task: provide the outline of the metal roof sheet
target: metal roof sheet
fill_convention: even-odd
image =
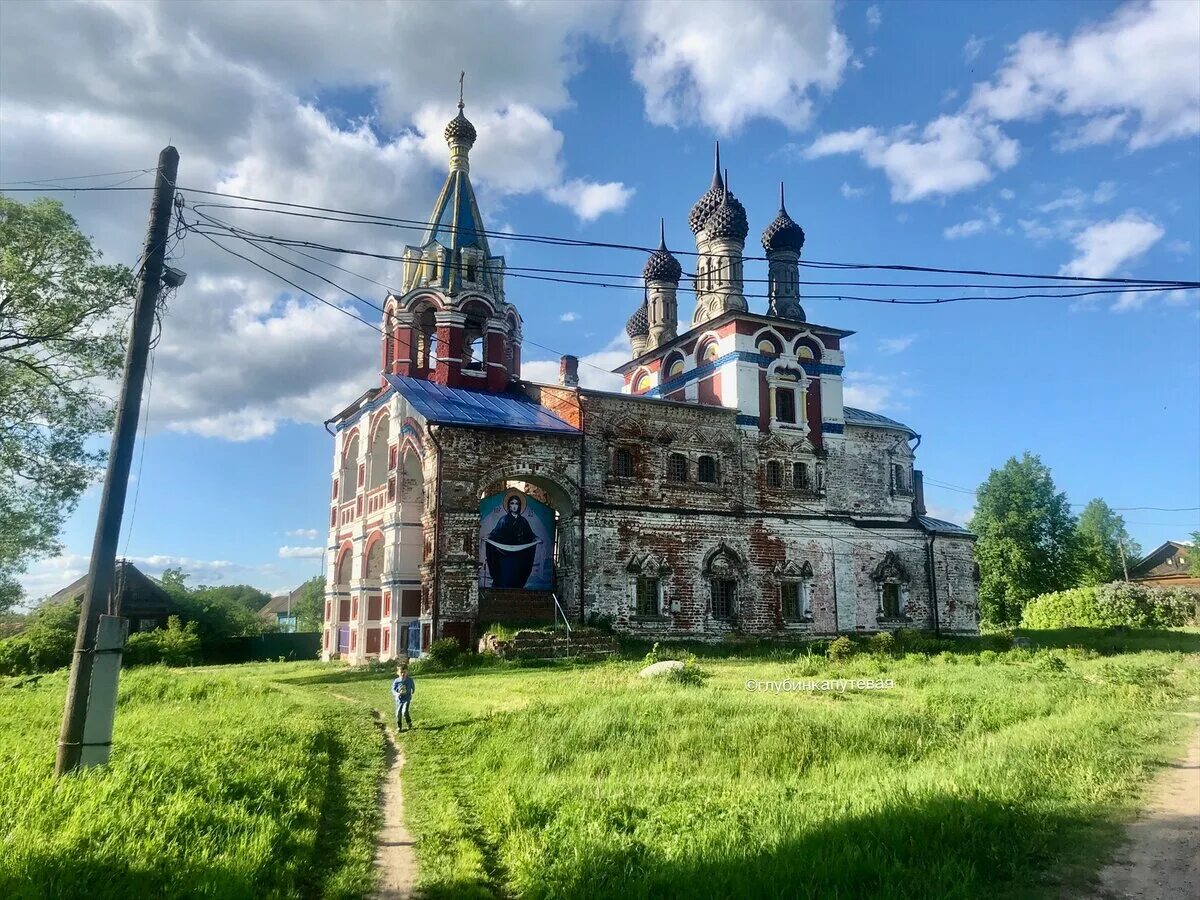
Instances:
[[[843,408],[845,424],[872,427],[893,428],[905,431],[915,435],[916,431],[904,424],[880,414],[847,406]]]
[[[953,534],[974,535],[970,530],[954,523],[923,515],[917,517],[921,524],[926,530]]]
[[[384,376],[389,384],[399,393],[427,420],[432,423],[473,427],[484,427],[520,431],[567,434],[581,434],[579,430],[522,394],[511,393],[495,394],[470,389],[449,387],[421,379],[388,374]]]

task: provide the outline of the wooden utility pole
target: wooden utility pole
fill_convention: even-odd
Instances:
[[[115,559],[133,454],[150,343],[162,277],[179,161],[178,151],[170,145],[160,153],[140,276],[108,464],[98,515],[98,520],[77,632],[58,747],[55,772],[58,777],[80,768],[100,621],[113,588]]]
[[[1123,535],[1119,533],[1118,536],[1118,543],[1125,581],[1129,583],[1129,573],[1126,555],[1123,540]]]

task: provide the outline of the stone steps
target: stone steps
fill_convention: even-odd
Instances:
[[[620,649],[615,637],[607,633],[587,630],[567,638],[563,632],[519,631],[511,641],[501,641],[490,635],[485,635],[479,646],[480,652],[489,651],[507,659],[526,659],[599,658],[616,654]]]

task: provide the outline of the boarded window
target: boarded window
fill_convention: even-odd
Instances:
[[[776,418],[779,422],[790,423],[795,423],[796,419],[795,395],[794,390],[790,389],[780,388],[776,390]]]
[[[639,576],[637,580],[636,612],[638,616],[660,616],[660,583],[658,578]]]
[[[809,469],[807,464],[803,462],[797,462],[793,464],[793,485],[796,490],[806,490],[810,489],[810,484]]]
[[[713,484],[717,483],[717,466],[714,457],[707,455],[699,456],[698,465],[697,480],[702,483]]]
[[[771,460],[766,465],[766,483],[768,487],[777,488],[782,486],[782,465],[777,461]]]
[[[786,581],[781,584],[782,613],[784,618],[794,620],[804,618],[802,599],[801,584],[797,581]]]
[[[625,448],[617,450],[614,457],[614,474],[618,477],[632,477],[634,474],[634,458],[632,450]]]
[[[887,583],[882,586],[882,594],[883,614],[885,618],[893,619],[901,617],[901,585],[894,583]]]
[[[669,455],[667,476],[669,481],[676,482],[686,482],[688,479],[688,461],[685,455],[678,453],[673,453]]]
[[[711,580],[712,602],[712,614],[715,618],[724,619],[732,618],[736,605],[737,584],[735,580],[726,578],[720,578]]]

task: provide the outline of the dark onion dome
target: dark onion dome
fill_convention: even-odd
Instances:
[[[466,118],[463,112],[463,104],[460,100],[458,115],[447,124],[444,132],[445,140],[449,145],[464,144],[469,148],[475,143],[477,136],[476,130],[472,123]]]
[[[627,320],[626,329],[627,334],[630,338],[645,337],[649,335],[648,306],[644,299],[644,301]]]
[[[781,182],[780,191],[780,208],[776,217],[763,232],[761,240],[764,250],[768,252],[784,250],[800,254],[805,241],[805,235],[801,227],[787,213],[784,202],[783,186]]]
[[[660,245],[655,251],[651,253],[644,267],[643,273],[645,281],[666,281],[678,283],[682,276],[682,266],[665,246],[665,225],[660,222]]]
[[[726,174],[725,187],[720,204],[712,213],[703,226],[708,237],[715,238],[734,239],[743,243],[748,235],[748,222],[745,208],[728,189],[728,178]]]
[[[720,169],[719,142],[715,148],[715,157],[713,179],[710,187],[696,202],[691,209],[688,219],[689,226],[694,234],[698,234],[703,228],[709,216],[720,204],[724,187]]]

